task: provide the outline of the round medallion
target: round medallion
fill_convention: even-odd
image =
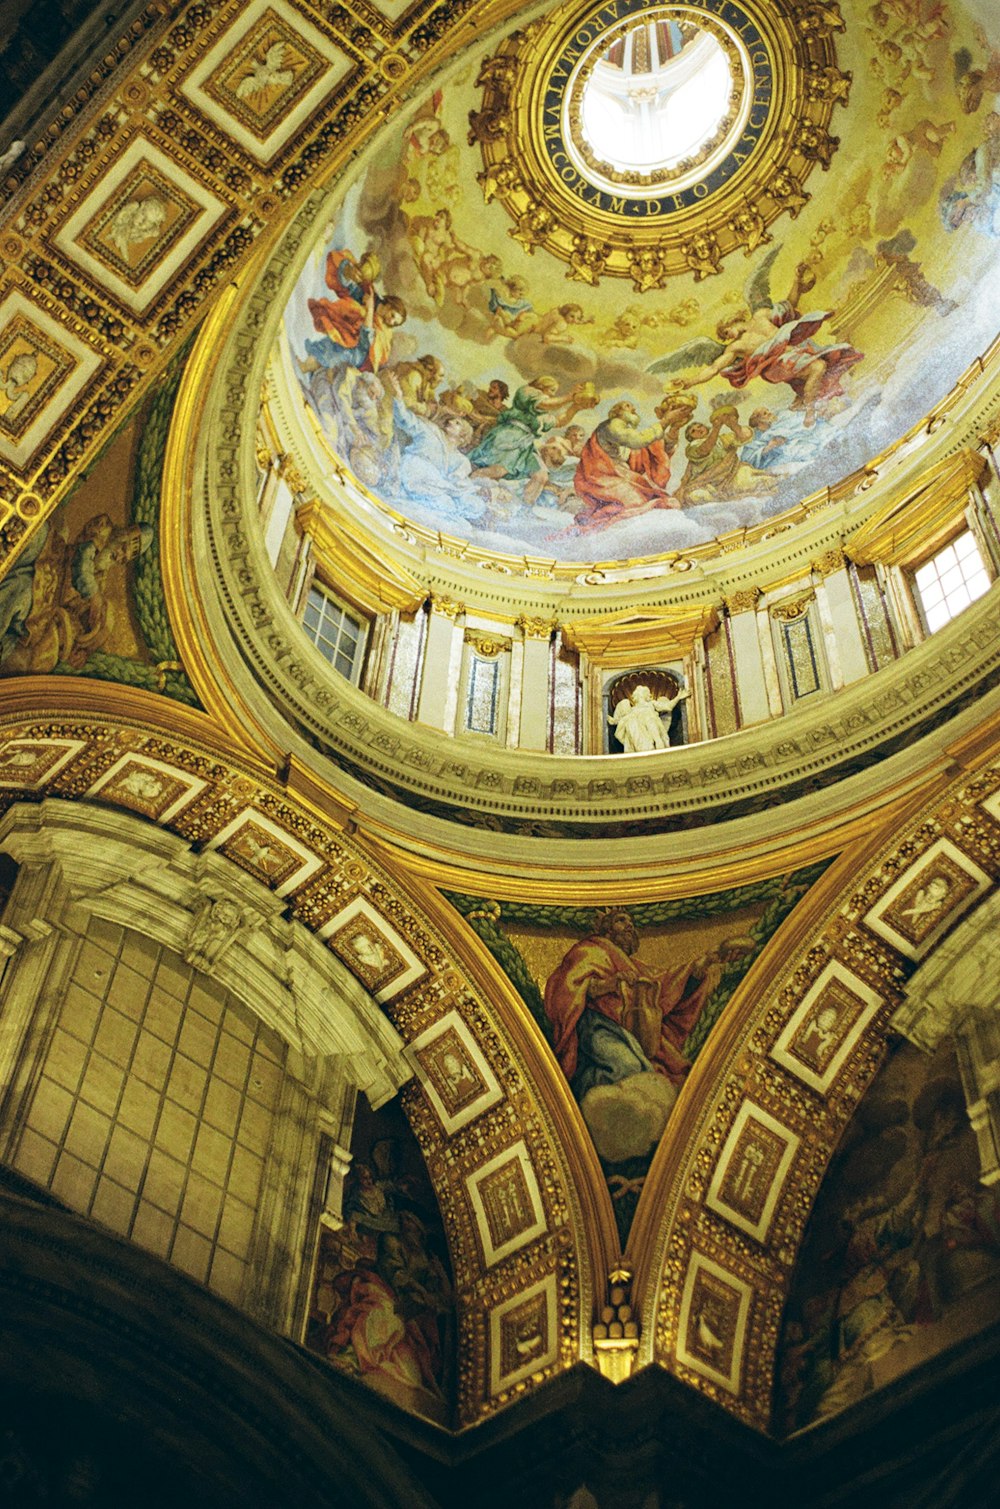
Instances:
[[[719,271],[722,258],[738,247],[749,253],[768,239],[767,226],[785,210],[794,217],[809,198],[803,182],[816,163],[826,168],[839,141],[827,131],[835,103],[845,101],[850,79],[836,67],[832,35],[843,28],[832,5],[808,27],[797,26],[794,0],[703,0],[659,5],[643,0],[602,0],[582,8],[578,0],[508,38],[480,72],[485,108],[470,115],[470,140],[482,144],[484,194],[502,201],[517,223],[512,234],[529,252],[542,245],[569,264],[568,276],[594,284],[605,274],[629,276],[639,292],[661,285],[672,273],[693,272],[698,281]]]

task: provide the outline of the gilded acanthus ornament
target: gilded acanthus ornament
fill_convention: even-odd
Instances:
[[[726,611],[731,617],[737,614],[755,609],[762,594],[758,587],[753,586],[735,592],[726,597],[725,602]]]
[[[517,625],[525,639],[540,639],[549,640],[557,625],[553,620],[542,617],[531,617],[522,615],[517,621]]]

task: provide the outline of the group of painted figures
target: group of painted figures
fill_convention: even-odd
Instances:
[[[816,281],[809,266],[799,265],[786,300],[772,302],[768,277],[779,247],[768,253],[748,286],[748,308],[720,323],[716,340],[694,340],[652,365],[650,372],[673,376],[649,423],[643,423],[637,407],[628,397],[612,403],[605,416],[587,428],[577,420],[601,402],[592,382],[575,383],[567,389],[553,375],[536,375],[513,391],[498,377],[484,387],[446,386],[443,363],[431,353],[410,361],[393,360],[393,333],[408,317],[403,300],[376,292],[379,263],[372,253],[358,259],[342,248],[328,251],[325,267],[326,295],[308,300],[314,333],[298,363],[308,394],[357,479],[406,511],[429,514],[438,524],[499,529],[525,508],[550,525],[550,537],[587,534],[658,509],[675,509],[742,496],[766,497],[777,488],[780,469],[813,453],[812,430],[844,396],[842,379],[862,355],[846,343],[821,344],[816,337],[829,312],[801,312],[800,302]],[[706,424],[694,420],[698,399],[690,390],[717,378],[738,392],[756,380],[789,386],[796,397],[780,420],[767,408],[757,407],[744,424],[732,399],[720,394]],[[676,457],[683,433],[686,442],[682,475]]]

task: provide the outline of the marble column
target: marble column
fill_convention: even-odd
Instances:
[[[416,720],[449,733],[454,730],[458,682],[461,668],[462,636],[456,629],[456,621],[464,612],[464,606],[449,600],[432,598],[424,649],[424,662]]]
[[[523,635],[523,657],[519,746],[526,750],[545,751],[548,744],[550,685],[550,643],[554,624],[548,619],[523,617],[517,621]]]

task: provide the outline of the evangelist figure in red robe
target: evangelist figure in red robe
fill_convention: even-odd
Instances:
[[[755,946],[751,939],[733,939],[700,959],[663,970],[638,959],[639,939],[629,913],[613,909],[598,916],[593,933],[572,946],[547,981],[544,1002],[556,1054],[578,1100],[597,1085],[615,1083],[636,1073],[653,1071],[679,1086],[691,1066],[682,1052],[684,1041],[721,978],[724,959],[751,951]]]
[[[640,429],[638,412],[631,402],[625,399],[613,405],[606,420],[601,422],[584,445],[573,484],[581,502],[574,521],[582,531],[590,531],[652,510],[680,507],[679,501],[670,493],[670,463],[681,427],[695,407],[675,397],[657,409],[658,424]]]
[[[352,366],[364,371],[378,372],[390,357],[393,330],[405,321],[407,312],[404,303],[393,295],[378,298],[374,285],[378,262],[364,257],[359,264],[347,250],[330,250],[327,255],[325,282],[336,298],[323,297],[307,301],[319,338],[305,341],[309,359],[301,364],[304,371]]]

